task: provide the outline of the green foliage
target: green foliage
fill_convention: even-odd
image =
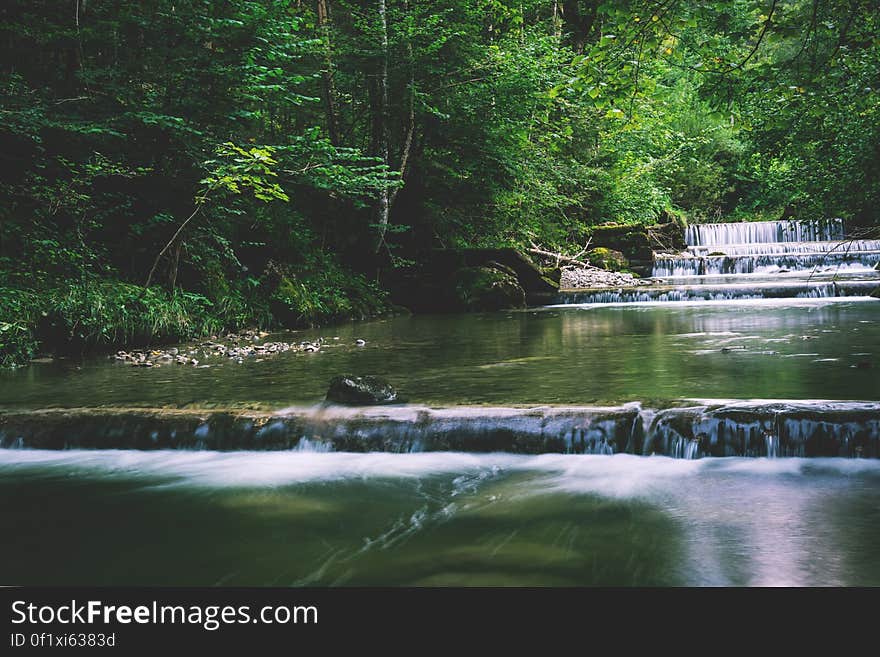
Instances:
[[[42,346],[65,353],[93,347],[132,344],[147,345],[152,343],[184,340],[217,332],[222,326],[209,300],[198,294],[179,292],[169,293],[155,287],[145,290],[135,285],[106,281],[71,285],[32,292],[0,287],[0,359],[5,366],[20,363],[37,354]]]
[[[256,199],[266,202],[273,200],[290,201],[289,197],[275,180],[278,176],[274,168],[278,163],[274,156],[276,150],[270,146],[243,148],[228,141],[217,148],[218,159],[205,161],[205,165],[210,172],[209,176],[199,181],[202,186],[201,199],[205,198],[213,191],[217,190],[231,194],[239,194],[245,189],[251,190]]]
[[[278,271],[278,284],[270,299],[274,315],[288,326],[313,326],[330,322],[370,317],[388,311],[387,296],[383,291],[360,276],[349,274],[329,260],[313,262],[308,269],[293,273],[289,269]]]
[[[0,367],[13,366],[20,363],[25,362],[36,354],[39,344],[33,331],[36,321],[39,316],[41,299],[36,295],[19,290],[0,287]]]
[[[874,3],[839,0],[713,0],[709,2],[488,0],[478,2],[386,0],[384,21],[374,0],[324,0],[319,4],[264,0],[230,3],[184,0],[78,3],[76,20],[50,0],[8,0],[0,25],[0,281],[9,294],[0,301],[0,358],[23,361],[39,349],[42,311],[58,319],[56,339],[100,345],[141,335],[196,335],[214,326],[306,324],[367,315],[383,308],[383,292],[365,278],[384,280],[389,269],[418,263],[426,250],[447,246],[526,246],[533,240],[562,252],[579,248],[593,227],[611,224],[638,225],[687,216],[690,221],[842,216],[853,226],[877,225],[880,194],[880,8]],[[128,286],[144,281],[161,252],[149,292]]]

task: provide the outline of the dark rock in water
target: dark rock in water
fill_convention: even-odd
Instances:
[[[525,293],[516,276],[511,274],[509,270],[488,266],[462,268],[455,272],[454,279],[455,296],[463,309],[470,311],[492,311],[513,308],[520,308],[525,307]]]
[[[387,404],[401,401],[396,390],[387,382],[379,378],[371,376],[360,376],[345,375],[332,378],[326,397],[327,401],[344,404],[355,405]]]

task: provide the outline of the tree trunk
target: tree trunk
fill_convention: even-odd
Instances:
[[[179,268],[179,261],[183,243],[181,238],[177,243],[175,248],[170,278],[170,288],[173,293],[175,291]]]
[[[556,39],[561,39],[561,24],[559,0],[553,0],[552,7],[552,16],[553,34]]]
[[[388,80],[389,49],[387,19],[387,10],[385,0],[378,0],[378,11],[380,22],[380,34],[381,52],[374,111],[374,119],[378,122],[376,138],[378,139],[377,150],[377,155],[386,165],[390,166],[389,157],[389,126],[388,107],[389,103]],[[376,248],[377,253],[385,242],[385,234],[387,229],[390,211],[390,190],[385,186],[380,193],[378,215],[379,236]]]
[[[147,278],[140,296],[144,295],[151,284],[153,276],[162,257],[175,242],[185,228],[196,216],[202,208],[205,199],[204,197],[198,201],[194,210],[188,218],[182,222],[171,238],[156,256],[154,260]]]
[[[589,2],[582,8],[579,0],[564,0],[561,7],[564,21],[570,33],[572,46],[578,54],[583,54],[590,33],[597,15],[598,2]]]
[[[328,133],[331,144],[337,146],[341,143],[339,129],[339,123],[334,76],[334,67],[332,55],[332,47],[330,25],[330,7],[329,0],[317,0],[317,17],[324,44],[324,66],[322,72],[323,89]]]
[[[401,157],[399,170],[401,181],[405,180],[408,165],[412,148],[415,126],[415,80],[412,43],[409,35],[407,35],[407,43],[406,47],[407,53],[408,79],[408,108],[407,125]],[[392,205],[400,188],[400,187],[396,187],[391,193],[390,202]],[[408,2],[404,0],[404,10],[408,12]]]

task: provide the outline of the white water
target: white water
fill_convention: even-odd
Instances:
[[[753,274],[771,274],[785,272],[809,270],[815,272],[870,272],[880,261],[880,251],[854,251],[850,253],[842,252],[762,255],[710,256],[658,256],[655,260],[652,275],[656,277],[676,277],[708,275]]]
[[[815,307],[829,304],[852,303],[865,303],[876,304],[877,300],[868,296],[836,297],[807,297],[771,298],[748,296],[733,296],[729,298],[705,299],[689,299],[676,302],[676,307],[687,308],[687,307],[726,306],[779,308],[804,307]],[[549,305],[542,308],[549,310],[560,308],[590,310],[610,306],[632,307],[634,308],[658,306],[667,302],[655,299],[639,300],[625,300],[608,303],[578,300],[583,298],[583,295],[572,295],[570,302]]]
[[[769,299],[822,299],[827,298],[870,299],[869,294],[876,288],[880,281],[867,280],[832,282],[797,280],[781,280],[776,282],[745,283],[741,282],[706,285],[681,285],[674,288],[667,287],[647,288],[623,288],[599,291],[567,292],[564,296],[566,303],[556,305],[576,305],[708,301],[764,300]]]
[[[819,221],[791,221],[697,224],[686,228],[687,251],[677,254],[655,254],[652,274],[657,285],[642,287],[562,292],[556,305],[580,305],[634,303],[703,302],[781,298],[787,299],[853,297],[870,297],[880,284],[880,275],[874,270],[880,263],[880,240],[844,240],[844,225],[841,219]],[[742,277],[738,280],[720,280],[722,277]]]
[[[542,454],[533,456],[502,453],[479,454],[456,452],[437,452],[400,454],[381,452],[362,453],[340,452],[216,452],[109,450],[0,450],[0,474],[9,475],[31,471],[55,472],[64,477],[85,476],[151,480],[163,487],[170,485],[220,488],[269,487],[353,479],[423,478],[435,475],[516,472],[536,472],[552,476],[544,486],[529,487],[533,494],[554,491],[593,493],[616,498],[651,498],[658,487],[674,486],[681,478],[706,473],[725,473],[767,476],[801,476],[822,472],[845,477],[866,474],[880,476],[880,459],[805,458],[767,459],[739,457],[691,459],[677,459],[663,456]]]
[[[844,240],[844,227],[841,219],[819,221],[791,221],[703,224],[689,226],[685,232],[687,251],[677,255],[655,254],[652,276],[660,278],[675,278],[700,276],[772,274],[794,272],[807,272],[811,275],[823,272],[840,273],[870,273],[880,262],[880,240]],[[838,291],[831,290],[835,297]]]
[[[869,251],[880,251],[880,240],[848,240],[846,241],[785,242],[730,244],[707,246],[687,246],[686,253],[695,256],[707,256],[718,253],[731,256],[776,255],[812,254],[838,254],[855,253]]]
[[[688,226],[685,235],[686,243],[691,246],[704,246],[733,244],[820,241],[829,241],[843,239],[844,235],[843,223],[842,219],[829,219],[822,221],[799,221],[795,220],[756,222],[698,224]]]
[[[84,484],[88,478],[139,482],[138,494],[149,494],[150,489],[237,490],[272,489],[273,495],[286,494],[280,487],[355,480],[375,486],[367,490],[382,504],[384,495],[410,495],[413,487],[438,477],[450,479],[450,484],[433,490],[429,503],[414,498],[413,509],[376,527],[353,555],[336,550],[350,561],[365,551],[389,549],[428,532],[442,532],[459,518],[468,524],[476,517],[484,524],[507,522],[515,530],[518,511],[539,498],[545,510],[563,515],[571,506],[571,496],[595,496],[615,502],[647,504],[673,520],[682,549],[674,580],[686,585],[740,585],[763,586],[845,585],[874,581],[875,573],[863,570],[872,551],[873,518],[859,519],[880,487],[880,460],[729,458],[680,460],[664,457],[558,455],[524,456],[497,454],[427,453],[423,454],[149,452],[101,451],[28,451],[0,450],[0,478],[51,478]],[[331,505],[335,489],[322,487],[319,500],[328,500],[320,514],[341,513]],[[589,517],[572,520],[574,529],[592,531]],[[317,575],[298,584],[324,581]],[[228,499],[212,493],[203,500]],[[294,516],[284,515],[284,522],[294,522]],[[503,549],[500,541],[492,555]]]

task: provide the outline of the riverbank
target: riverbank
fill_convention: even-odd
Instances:
[[[385,292],[358,276],[336,272],[336,277],[329,280],[311,278],[272,285],[258,285],[246,292],[228,290],[228,294],[215,296],[176,289],[170,292],[160,287],[147,288],[118,280],[94,280],[31,288],[20,285],[0,286],[0,367],[16,367],[40,356],[80,356],[112,352],[117,349],[133,350],[184,342],[248,329],[252,331],[323,326],[350,320],[377,317],[392,311]]]

